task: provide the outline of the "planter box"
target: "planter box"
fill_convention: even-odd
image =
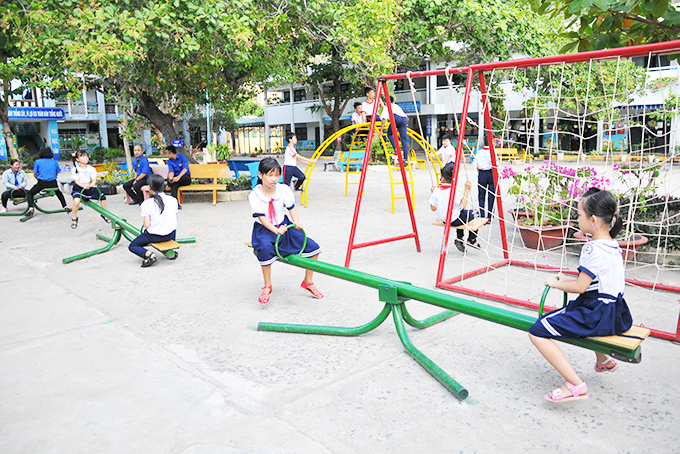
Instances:
[[[622,255],[625,262],[631,261],[640,247],[648,242],[648,238],[639,234],[634,234],[632,238],[622,239],[617,240],[620,248],[622,249]],[[574,234],[574,238],[583,242],[587,242],[592,240],[591,236],[586,236],[579,231]]]
[[[524,226],[520,224],[517,224],[525,247],[533,249],[542,250],[551,249],[562,245],[567,235],[568,229],[573,225],[570,223],[558,226]]]
[[[97,186],[103,195],[112,195],[117,194],[117,187],[114,185],[107,184],[103,184]]]

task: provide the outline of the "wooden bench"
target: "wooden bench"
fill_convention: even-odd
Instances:
[[[217,201],[217,190],[226,191],[226,184],[218,184],[217,180],[221,178],[228,178],[229,165],[223,164],[202,164],[198,165],[190,164],[189,169],[192,179],[212,179],[213,183],[197,184],[193,184],[186,186],[178,187],[178,198],[180,203],[184,203],[183,196],[183,191],[212,191],[213,195],[213,205],[216,205]]]
[[[178,254],[176,250],[182,246],[174,240],[170,240],[165,242],[159,243],[151,243],[149,244],[160,252],[164,254],[165,257],[171,260],[175,260],[177,258]]]
[[[340,172],[346,172],[345,167],[355,166],[357,172],[362,170],[365,151],[343,151],[337,163],[340,167]],[[349,154],[349,163],[347,162],[348,158]]]
[[[466,224],[459,226],[452,226],[453,228],[462,230],[465,229],[476,231],[482,226],[488,222],[488,218],[475,218]],[[443,227],[445,225],[444,222],[438,219],[434,221],[433,220],[432,225],[441,226]]]

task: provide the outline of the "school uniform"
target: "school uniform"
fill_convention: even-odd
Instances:
[[[436,208],[437,216],[442,222],[446,222],[447,211],[451,189],[451,184],[443,184],[433,190],[428,203]],[[461,209],[461,205],[463,198],[463,191],[457,190],[454,196],[454,203],[451,216],[451,226],[456,227],[466,224],[474,218],[474,211],[466,209]],[[468,241],[473,242],[477,237],[476,232],[470,230],[468,236]],[[462,240],[464,235],[464,229],[456,229],[457,239]]]
[[[478,199],[480,211],[480,216],[490,218],[493,212],[495,200],[495,188],[490,151],[490,147],[486,146],[477,151],[474,163],[478,170]]]
[[[3,208],[7,208],[7,204],[10,198],[17,199],[23,198],[27,196],[25,189],[27,185],[27,177],[25,172],[21,169],[17,172],[10,168],[4,171],[2,175],[2,184],[6,189],[2,194],[2,204]],[[17,186],[21,189],[16,189]]]
[[[566,307],[549,313],[543,316],[531,327],[529,332],[537,337],[548,338],[576,338],[598,336],[619,335],[632,327],[632,317],[623,296],[625,286],[624,265],[620,247],[616,240],[592,240],[582,247],[578,270],[593,278],[589,288],[574,300],[570,301]]]
[[[407,134],[408,118],[401,107],[395,103],[392,103],[391,106],[396,128],[399,134],[401,147],[405,163],[408,163],[408,136]],[[393,147],[396,151],[395,141],[392,132],[392,127],[390,126],[387,132],[388,137]],[[383,112],[383,117],[388,120],[389,117],[389,112],[385,109]]]
[[[76,180],[85,185],[90,185],[94,180],[96,183],[97,172],[95,168],[88,164],[84,170],[79,166],[73,168],[71,174],[74,181],[72,195],[74,199],[79,198],[89,200],[93,199],[99,201],[106,200],[106,196],[97,188],[84,188],[75,183]]]
[[[135,172],[135,178],[142,174],[146,175],[142,178],[132,179],[123,184],[124,189],[134,203],[141,203],[144,199],[144,195],[141,189],[143,186],[147,184],[147,180],[151,173],[149,162],[147,158],[143,155],[139,157],[135,157],[132,163],[132,166]]]
[[[298,154],[296,150],[292,145],[287,145],[284,155],[283,180],[285,185],[289,185],[293,177],[297,177],[297,181],[295,185],[295,190],[300,190],[306,177],[302,171],[297,166],[297,156]]]
[[[34,199],[35,195],[44,189],[53,188],[58,188],[57,180],[57,176],[60,171],[59,163],[55,160],[50,158],[43,158],[35,161],[34,166],[34,174],[37,179],[37,183],[28,191],[27,198],[28,204],[30,207],[34,207]],[[60,191],[56,191],[56,195],[63,208],[67,206],[63,195]]]
[[[456,153],[456,149],[450,144],[445,147],[441,147],[437,152],[440,158],[443,167],[450,163],[455,163]]]
[[[367,100],[363,101],[361,107],[361,111],[365,114],[367,123],[368,122],[370,122],[372,118],[374,106],[377,101],[375,98],[372,102]],[[381,120],[380,114],[378,113],[377,112],[376,117],[377,115],[376,122]]]
[[[177,199],[162,192],[157,194],[163,199],[164,207],[162,213],[155,199],[151,197],[141,203],[140,209],[140,213],[142,217],[150,216],[150,226],[129,244],[129,250],[141,258],[145,258],[147,250],[143,247],[151,243],[159,243],[171,240],[175,240],[176,236],[177,222],[177,215],[179,207]]]
[[[255,221],[252,232],[251,241],[261,266],[268,266],[278,259],[275,248],[277,234],[267,229],[259,220],[260,216],[264,217],[276,226],[292,224],[288,217],[284,212],[284,207],[290,210],[294,208],[294,194],[288,186],[277,183],[274,197],[268,197],[261,193],[262,185],[257,185],[248,198]],[[302,231],[291,227],[280,239],[278,248],[281,256],[286,256],[300,253],[304,240],[304,235]],[[321,251],[319,245],[310,238],[307,238],[306,245],[301,257],[312,257],[318,255]]]
[[[351,118],[352,124],[359,124],[363,123],[363,120],[361,115],[355,111],[352,114]]]
[[[171,195],[177,199],[178,188],[182,186],[187,186],[191,184],[191,179],[189,165],[187,157],[178,152],[175,159],[168,159],[167,163],[169,168],[169,172],[174,174],[172,175],[176,177],[185,169],[188,171],[176,182],[169,183],[171,190]]]

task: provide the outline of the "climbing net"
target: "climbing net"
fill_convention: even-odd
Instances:
[[[461,275],[444,279],[445,264],[461,256],[448,253],[450,227],[445,224],[437,281],[439,287],[532,308],[540,301],[546,277],[558,270],[575,274],[582,246],[590,239],[579,233],[577,207],[579,197],[591,187],[607,189],[617,197],[624,224],[618,239],[626,262],[626,298],[637,324],[651,328],[654,336],[680,341],[680,174],[679,157],[680,68],[659,66],[660,54],[678,52],[680,41],[621,49],[440,70],[448,77],[453,110],[462,105],[453,182],[456,191],[462,191],[468,172],[458,171],[486,143],[491,149],[496,201],[489,225],[478,230],[479,250],[466,247]],[[488,190],[474,184],[469,203],[484,214],[484,205],[488,206]],[[465,149],[464,132],[471,122],[480,129],[480,135],[465,142],[478,142],[471,154]],[[465,91],[459,95],[448,75],[460,71],[467,77]],[[481,99],[478,120],[474,123],[469,114],[471,97]],[[561,305],[562,295],[553,291],[548,305]]]

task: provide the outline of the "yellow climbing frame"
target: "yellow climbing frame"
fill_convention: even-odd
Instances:
[[[359,182],[350,180],[350,175],[360,174],[360,166],[363,162],[369,123],[350,125],[338,131],[327,138],[316,150],[312,156],[312,160],[317,159],[342,135],[353,132],[353,138],[349,150],[343,150],[336,161],[345,165],[345,193],[349,196],[349,186]],[[435,171],[437,182],[439,182],[442,165],[437,153],[421,135],[411,129],[407,129],[408,136],[424,149],[432,167]],[[390,172],[392,203],[392,209],[394,213],[394,186],[404,184],[400,181],[395,182],[393,178],[393,168],[398,171],[398,167],[392,167],[391,156],[396,156],[390,147],[385,146],[390,143],[385,133],[381,135],[381,144],[385,153]],[[301,205],[308,206],[309,187],[312,173],[316,163],[310,161],[304,172],[306,177],[301,195]],[[412,198],[414,193],[411,166],[408,167]],[[403,195],[395,198],[406,198]]]

